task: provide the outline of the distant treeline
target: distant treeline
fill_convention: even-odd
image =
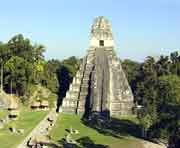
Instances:
[[[122,62],[123,68],[125,72],[133,92],[135,99],[135,103],[143,107],[137,111],[138,117],[142,125],[144,126],[145,130],[146,137],[152,139],[156,138],[161,139],[167,139],[170,137],[170,143],[173,141],[172,145],[176,143],[176,146],[180,145],[180,55],[178,51],[172,53],[168,56],[160,56],[158,60],[155,60],[152,56],[147,57],[143,63],[140,63],[133,61],[127,59]],[[171,148],[177,148],[172,146]]]
[[[29,85],[40,84],[48,88],[55,93],[59,93],[59,89],[60,73],[61,76],[67,84],[65,85],[69,85],[69,83],[79,67],[79,60],[75,57],[71,57],[67,59],[62,61],[53,59],[48,61],[44,59],[45,46],[38,44],[34,44],[28,39],[24,37],[20,33],[10,39],[7,43],[0,42],[0,64],[1,88],[8,93],[12,93],[19,96],[23,96],[28,88]],[[63,75],[62,68],[65,74]],[[65,70],[68,70],[66,75]],[[61,52],[58,53],[61,54]]]
[[[150,56],[146,58],[145,62],[140,63],[129,59],[122,61],[122,65],[127,77],[133,92],[135,100],[134,99],[135,104],[142,106],[140,109],[136,110],[139,119],[145,131],[145,135],[147,138],[168,139],[172,145],[178,144],[180,137],[180,55],[178,52],[174,52],[167,56],[162,56],[157,60]],[[73,77],[79,68],[80,60],[75,57],[71,57],[62,61],[53,59],[51,60],[45,60],[43,55],[45,51],[45,46],[38,44],[34,44],[28,39],[19,34],[13,37],[6,43],[0,42],[0,64],[1,88],[8,93],[12,93],[21,96],[25,95],[30,85],[41,85],[47,88],[59,96],[59,104],[61,104],[62,99],[68,89]],[[61,54],[61,50],[59,48],[59,54]]]

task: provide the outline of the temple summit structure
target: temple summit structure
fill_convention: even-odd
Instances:
[[[60,106],[60,111],[64,112],[80,114],[81,115],[90,115],[93,113],[97,113],[101,115],[118,116],[127,115],[132,114],[132,108],[134,104],[133,101],[133,95],[124,72],[123,71],[120,60],[116,55],[115,50],[112,29],[110,22],[104,17],[100,16],[95,19],[91,31],[90,46],[85,57],[84,57],[79,69],[76,74],[76,75],[73,79],[73,81],[68,90],[64,99],[61,108]]]

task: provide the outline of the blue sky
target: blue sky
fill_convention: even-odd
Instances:
[[[161,54],[167,54],[175,50],[180,49],[180,0],[28,0],[0,0],[0,41],[6,41],[15,34],[20,33],[29,38],[34,42],[42,44],[46,46],[46,50],[45,57],[48,59],[54,58],[61,59],[74,55],[80,57],[84,56],[89,46],[89,38],[90,28],[94,18],[97,16],[106,16],[112,23],[113,30],[116,47],[116,52],[121,59],[128,58],[135,60],[142,61],[147,55],[157,56]]]

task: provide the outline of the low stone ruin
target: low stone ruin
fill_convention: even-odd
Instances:
[[[12,119],[17,119],[18,115],[19,117],[19,111],[18,104],[12,97],[11,102],[8,108],[9,114],[9,118]]]
[[[43,100],[39,101],[40,100],[36,101],[33,101],[31,105],[31,109],[34,110],[48,110],[49,108],[49,102],[47,100]]]

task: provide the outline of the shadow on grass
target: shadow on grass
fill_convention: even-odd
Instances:
[[[58,145],[54,143],[50,143],[41,142],[37,143],[42,146],[40,147],[44,146],[48,146],[50,148],[64,148],[62,147],[61,147]],[[36,145],[34,146],[38,148],[38,146]]]
[[[86,136],[84,137],[82,137],[78,139],[75,141],[77,143],[67,143],[67,142],[64,138],[60,140],[59,141],[60,144],[63,145],[63,148],[109,148],[109,146],[100,144],[95,144],[93,140]]]
[[[97,144],[95,144],[93,140],[86,136],[84,137],[82,137],[76,140],[75,139],[75,143],[68,143],[65,138],[63,138],[57,142],[60,144],[50,143],[46,143],[42,142],[36,143],[40,145],[38,146],[47,146],[51,148],[111,148],[107,145]],[[37,144],[36,147],[38,147]]]
[[[86,136],[87,137],[83,137],[77,140],[78,144],[79,142],[82,147],[83,145],[83,148],[109,148],[109,146],[100,144],[95,144],[93,141],[93,140]]]
[[[124,138],[121,136],[132,136],[136,137],[141,138],[141,126],[129,120],[118,119],[116,118],[111,118],[107,120],[102,120],[98,118],[90,120],[84,119],[82,119],[82,123],[89,127],[90,127],[97,130],[100,133],[108,136],[112,136],[118,138]]]

